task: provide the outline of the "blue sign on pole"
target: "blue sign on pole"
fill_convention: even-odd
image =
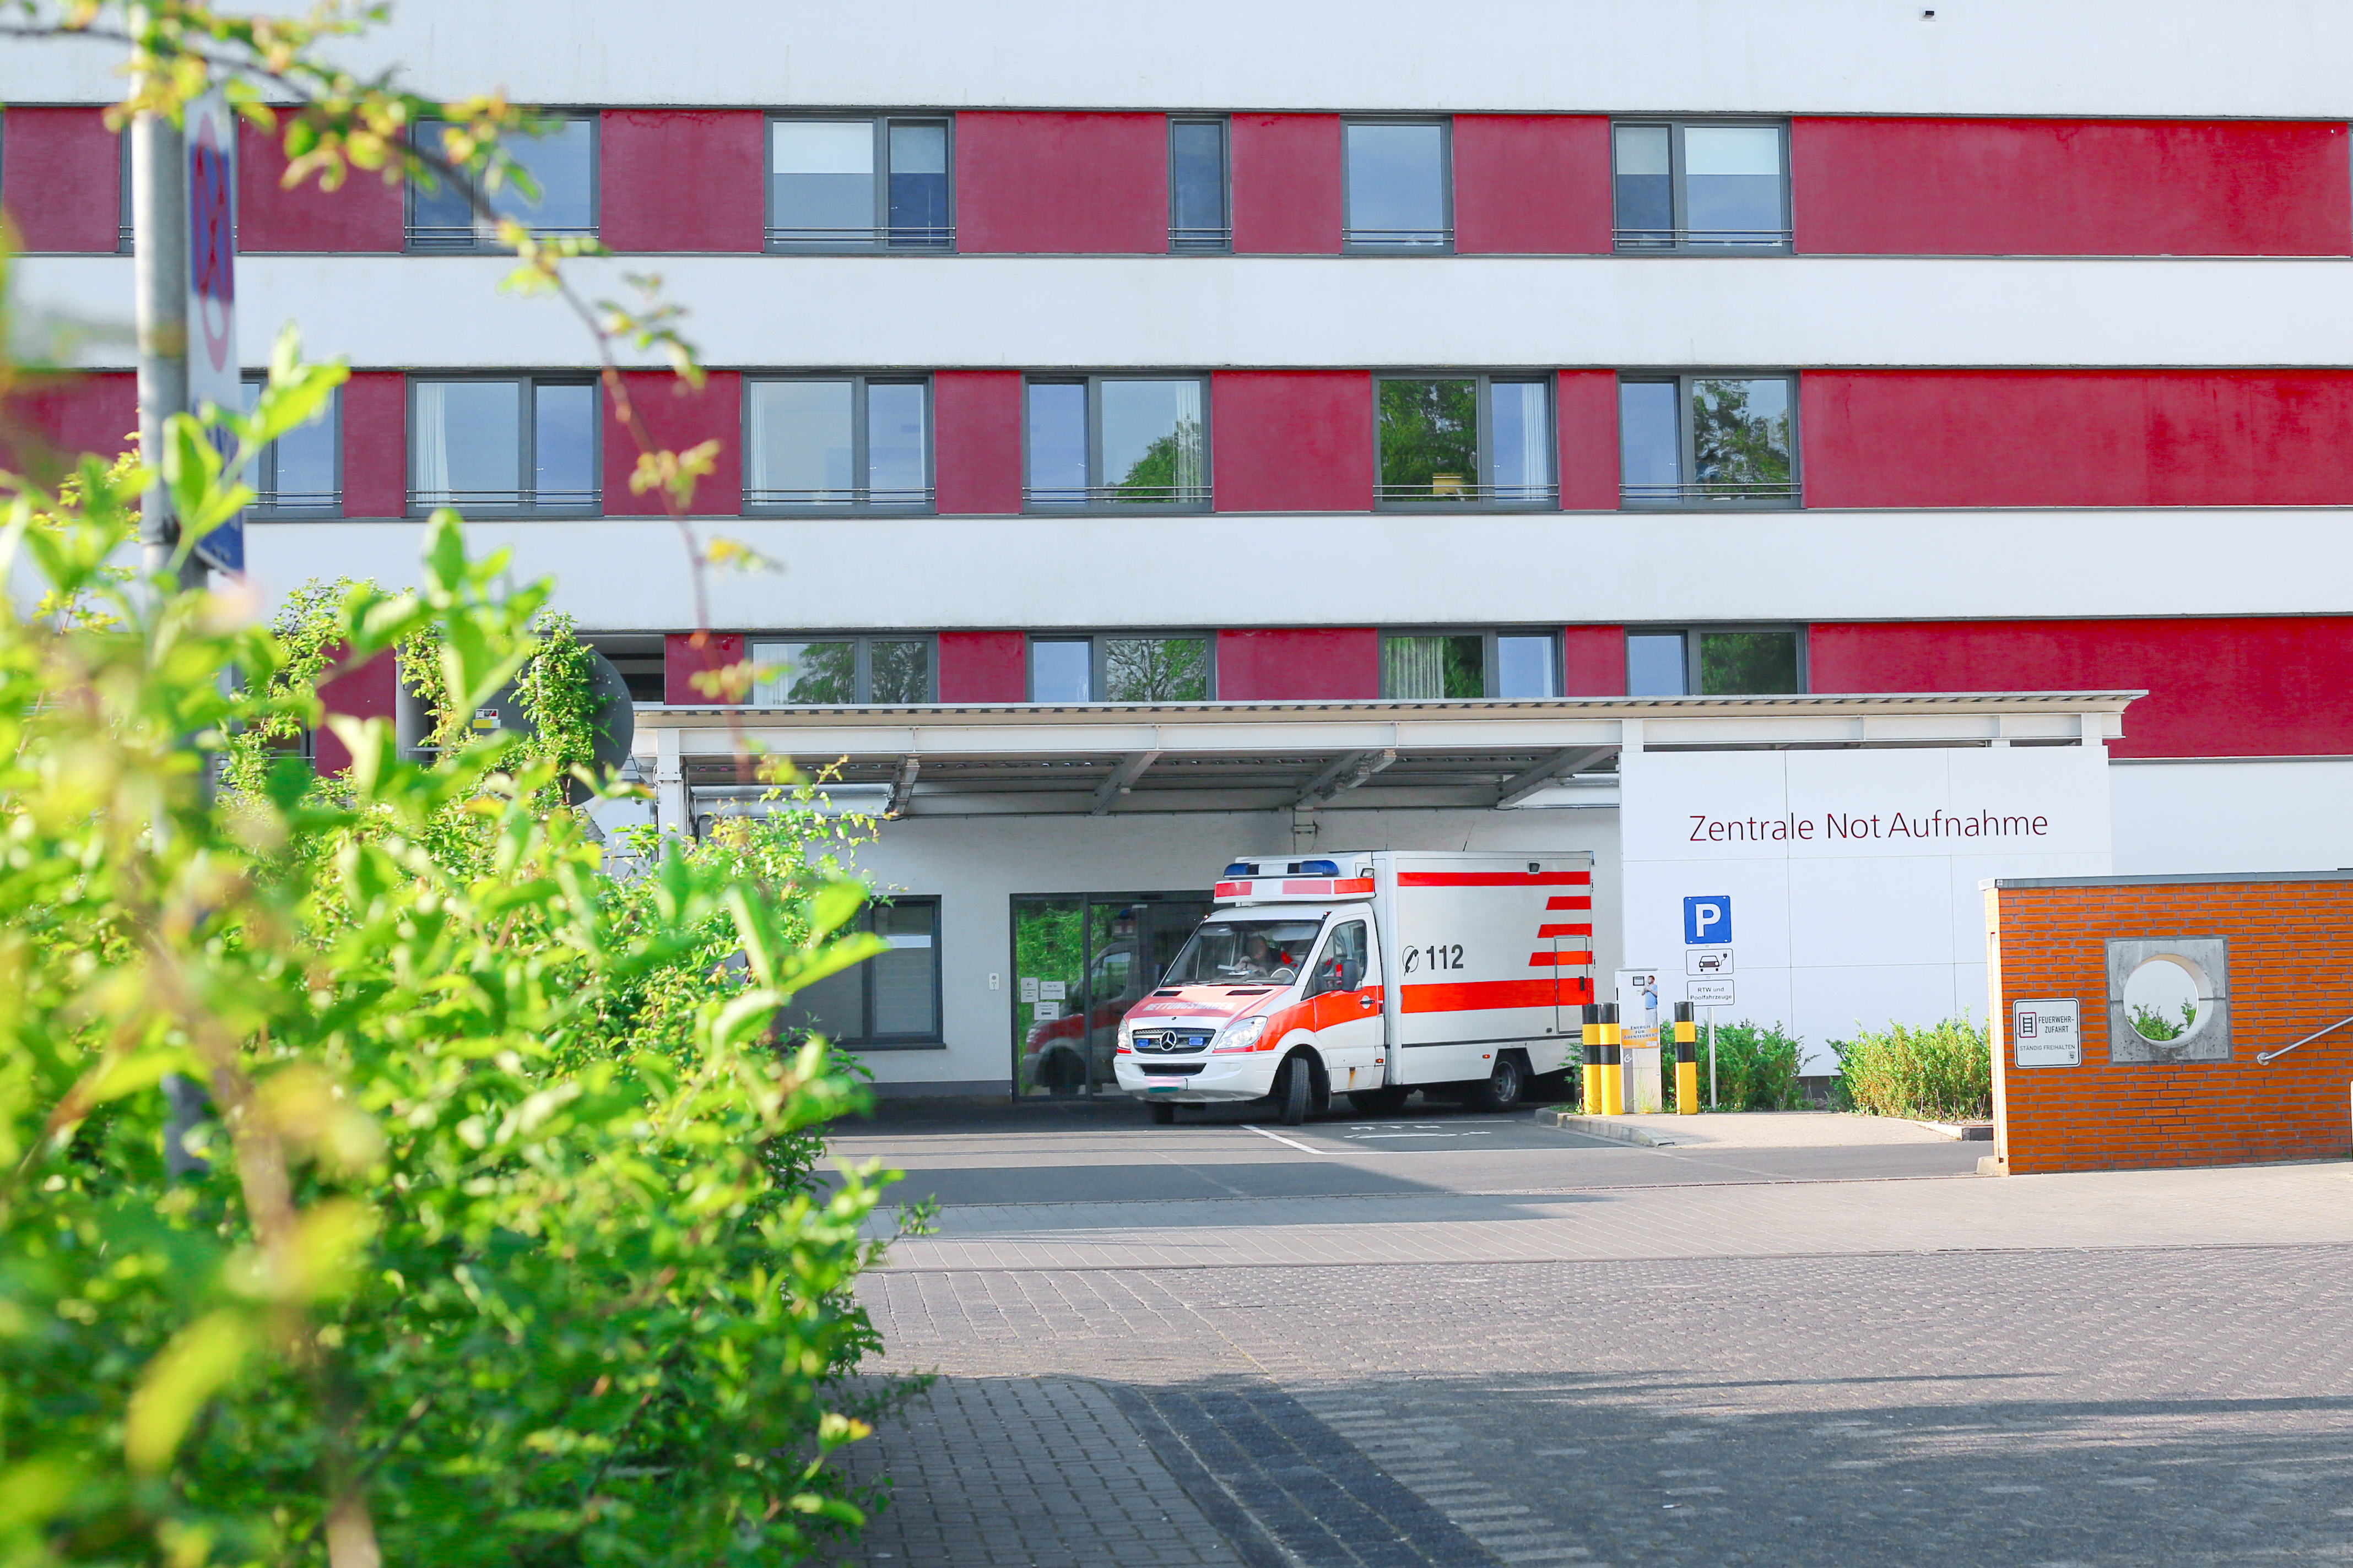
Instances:
[[[1683,901],[1684,937],[1687,945],[1727,945],[1733,941],[1729,896],[1722,895],[1686,896]]]
[[[187,260],[187,383],[189,409],[199,412],[207,402],[233,414],[240,407],[243,395],[235,310],[235,261],[234,214],[236,129],[225,95],[216,89],[186,105],[185,116],[189,251]],[[195,543],[194,552],[213,568],[236,574],[245,571],[244,515],[240,513],[226,521]],[[233,434],[216,426],[209,434],[227,468],[237,448]]]

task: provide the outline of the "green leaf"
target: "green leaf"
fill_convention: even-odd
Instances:
[[[166,1468],[198,1408],[237,1373],[253,1344],[253,1329],[242,1312],[225,1309],[212,1312],[180,1331],[144,1371],[126,1411],[123,1442],[125,1457],[134,1472],[153,1475]]]

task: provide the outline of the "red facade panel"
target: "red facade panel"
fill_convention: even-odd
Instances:
[[[1564,679],[1561,695],[1567,697],[1620,697],[1627,694],[1625,629],[1623,626],[1572,626],[1562,629]]]
[[[1367,371],[1218,371],[1211,377],[1211,417],[1214,504],[1219,511],[1349,511],[1372,510],[1375,469],[1371,378]]]
[[[343,485],[343,513],[347,518],[399,518],[406,511],[406,387],[405,375],[391,372],[353,373],[341,391],[341,427]]]
[[[1343,159],[1341,121],[1336,115],[1250,113],[1230,116],[1229,148],[1234,251],[1246,254],[1339,254],[1343,246]]]
[[[2125,714],[2125,736],[2111,748],[2119,756],[2169,757],[2337,754],[2353,753],[2353,689],[2342,678],[2353,653],[2353,616],[1815,625],[1809,631],[1810,686],[1831,693],[2147,689]]]
[[[1219,632],[1216,657],[1218,695],[1220,700],[1315,700],[1376,699],[1380,695],[1379,636],[1374,628],[1283,628],[1228,630]]]
[[[633,407],[659,448],[681,453],[709,439],[720,443],[712,473],[698,482],[691,506],[693,514],[708,516],[737,516],[743,512],[741,373],[721,370],[708,373],[703,388],[697,393],[683,379],[665,371],[631,371],[621,376]],[[659,492],[633,493],[629,483],[639,456],[639,448],[607,397],[603,397],[603,513],[612,517],[667,515]]]
[[[699,673],[741,665],[746,658],[745,637],[740,633],[704,633],[698,644],[696,633],[672,633],[664,637],[664,703],[673,706],[721,706],[721,697],[696,688],[692,678]]]
[[[27,380],[12,392],[0,422],[0,464],[47,484],[73,470],[85,452],[111,460],[132,447],[138,422],[135,376],[128,372],[80,374]]]
[[[404,248],[403,188],[398,184],[387,184],[378,172],[353,169],[337,191],[322,191],[315,174],[290,191],[281,183],[289,162],[282,147],[283,122],[276,133],[242,121],[238,125],[237,243],[240,253],[397,253]]]
[[[1561,508],[1573,510],[1609,510],[1620,506],[1620,453],[1617,374],[1609,371],[1565,371],[1557,378],[1558,453]]]
[[[121,153],[118,138],[105,127],[100,108],[10,108],[5,110],[5,130],[0,130],[0,196],[17,231],[18,244],[28,252],[114,253],[120,247]]]
[[[1039,111],[963,111],[956,116],[955,139],[956,249],[965,253],[1162,253],[1168,249],[1167,134],[1166,116],[1158,114]]]
[[[381,719],[391,724],[396,720],[397,674],[396,658],[386,651],[328,679],[320,685],[318,692],[324,715],[342,715],[360,720]],[[315,770],[322,774],[341,773],[351,767],[352,756],[343,741],[323,721],[314,736]],[[330,652],[331,665],[343,659],[341,649]]]
[[[1807,504],[1819,507],[2312,505],[2353,503],[2353,372],[2342,370],[2062,371],[1808,371],[1801,379],[1801,433]]]
[[[2342,255],[2353,248],[2353,191],[2348,191],[2347,126],[2325,122],[1799,118],[1791,124],[1791,174],[1797,250],[1819,253],[1985,255]]]
[[[1017,371],[939,372],[934,378],[934,461],[937,510],[944,514],[1012,514],[1022,510],[1021,376]]]
[[[1026,635],[1018,631],[942,632],[938,637],[938,692],[942,703],[1021,702],[1027,699]]]
[[[617,252],[757,252],[765,244],[765,116],[756,110],[627,109],[604,110],[598,131],[600,238]]]
[[[1457,253],[1599,254],[1612,250],[1612,201],[1609,121],[1599,116],[1456,115],[1451,122]]]

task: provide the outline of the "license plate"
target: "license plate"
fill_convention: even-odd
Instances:
[[[1184,1079],[1171,1081],[1154,1081],[1148,1080],[1145,1086],[1147,1093],[1156,1094],[1179,1092],[1184,1087]]]

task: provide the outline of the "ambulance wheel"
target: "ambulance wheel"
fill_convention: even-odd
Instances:
[[[1174,1123],[1176,1119],[1176,1105],[1166,1101],[1151,1103],[1148,1108],[1151,1121],[1155,1125],[1169,1125]]]
[[[1293,1056],[1282,1065],[1272,1097],[1281,1124],[1288,1126],[1303,1125],[1308,1114],[1313,1094],[1312,1070],[1304,1054]]]
[[[1468,1104],[1478,1110],[1489,1112],[1509,1111],[1517,1108],[1525,1094],[1527,1079],[1527,1069],[1516,1055],[1506,1053],[1497,1056],[1493,1075],[1482,1083],[1474,1086],[1465,1097]]]
[[[1407,1086],[1386,1086],[1376,1089],[1349,1091],[1348,1098],[1352,1106],[1359,1114],[1370,1116],[1389,1116],[1401,1112],[1412,1090]]]

